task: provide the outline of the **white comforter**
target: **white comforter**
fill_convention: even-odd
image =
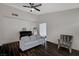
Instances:
[[[20,41],[20,49],[23,51],[31,48],[42,44],[44,45],[45,41],[45,40],[40,37],[41,36],[34,35],[36,36],[29,36],[31,37],[26,36],[22,37]]]

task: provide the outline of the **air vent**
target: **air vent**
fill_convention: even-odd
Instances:
[[[18,16],[18,14],[12,13],[12,16]]]

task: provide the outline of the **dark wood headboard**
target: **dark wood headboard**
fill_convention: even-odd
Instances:
[[[20,31],[20,38],[26,36],[31,36],[32,35],[32,31]]]

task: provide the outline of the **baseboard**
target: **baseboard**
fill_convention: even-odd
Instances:
[[[46,42],[51,43],[58,45],[57,43],[49,41]]]
[[[12,41],[14,42],[10,42],[1,44],[1,45],[12,44],[10,43],[20,42],[18,41]]]

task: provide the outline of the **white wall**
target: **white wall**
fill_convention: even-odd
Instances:
[[[2,20],[0,16],[0,46],[2,42],[1,39],[2,41]]]
[[[4,30],[3,35],[3,43],[5,43],[14,42],[19,40],[19,31],[23,30],[21,29],[25,27],[26,27],[27,31],[29,30],[33,30],[32,29],[33,26],[34,28],[35,24],[27,21],[26,23],[26,21],[22,21],[20,20],[7,18],[3,18],[2,20],[3,26],[3,32]]]
[[[63,11],[61,12],[51,13],[40,15],[38,16],[40,17],[38,17],[40,21],[38,22],[41,23],[45,22],[44,23],[46,22],[47,23],[48,31],[48,41],[50,41],[54,43],[57,43],[57,39],[59,39],[61,33],[62,34],[69,34],[74,36],[73,42],[73,46],[71,46],[75,49],[79,50],[79,9],[74,9],[72,10]]]
[[[1,4],[0,5],[0,44],[3,44],[17,41],[19,40],[19,31],[23,30],[21,29],[25,27],[26,27],[27,30],[32,30],[34,26],[35,28],[36,25],[36,21],[37,19],[35,15],[30,14],[27,12],[26,11],[24,12],[15,8],[12,8],[12,7]],[[20,16],[17,17],[10,15],[13,13],[16,13]]]

